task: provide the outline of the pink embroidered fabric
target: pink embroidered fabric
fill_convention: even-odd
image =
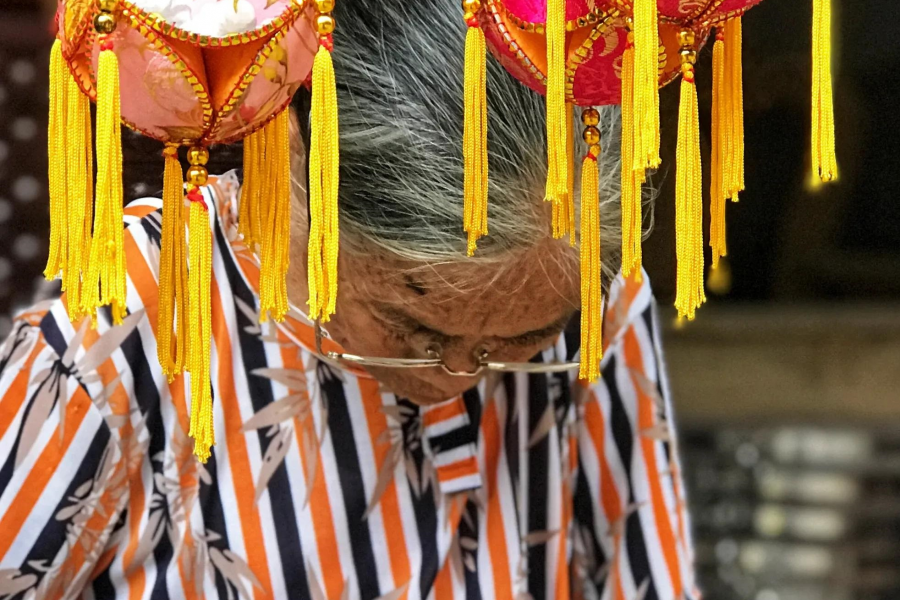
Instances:
[[[577,105],[594,106],[620,103],[622,58],[627,42],[625,19],[631,12],[632,0],[567,0],[566,7],[568,51],[567,60],[567,100]],[[544,93],[546,78],[546,40],[543,33],[546,11],[546,0],[485,0],[485,9],[481,17],[481,24],[493,54],[512,75],[539,93]],[[744,12],[762,0],[658,0],[660,42],[659,81],[661,87],[676,78],[680,71],[678,32],[685,27],[693,28],[702,47],[715,24]]]
[[[108,37],[119,60],[122,115],[125,124],[162,142],[193,143],[225,143],[237,140],[262,127],[288,104],[294,92],[308,80],[317,46],[311,2],[291,0],[121,0],[116,31]],[[58,6],[57,23],[65,57],[85,93],[94,98],[100,44],[92,26],[96,3],[90,0],[62,0]]]

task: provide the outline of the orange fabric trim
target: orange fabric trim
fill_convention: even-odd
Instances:
[[[228,455],[235,482],[246,482],[235,486],[234,492],[247,554],[246,558],[248,565],[260,582],[262,589],[253,587],[254,597],[260,600],[272,598],[272,588],[261,523],[255,500],[255,478],[252,471],[236,393],[234,386],[233,374],[231,368],[218,368],[217,372],[218,380],[218,392],[216,400],[221,403],[221,410],[224,415],[226,431],[220,437],[224,437],[228,448]],[[215,346],[219,365],[232,365],[233,361],[230,333],[225,322],[222,300],[222,291],[217,280],[213,277],[211,300],[213,342]]]
[[[461,396],[458,396],[454,401],[431,408],[424,412],[423,419],[423,426],[429,427],[438,423],[455,418],[466,413],[466,408]]]
[[[595,394],[591,389],[589,393],[589,400],[585,403],[584,424],[589,434],[600,465],[600,500],[608,521],[612,523],[620,519],[623,513],[621,499],[605,454],[605,419]]]
[[[513,598],[512,585],[509,569],[509,558],[504,527],[502,510],[497,483],[497,474],[499,463],[501,433],[496,403],[492,400],[486,403],[482,416],[482,425],[486,470],[486,490],[488,497],[488,504],[485,517],[489,555],[494,577],[494,588],[498,598]]]
[[[640,433],[640,440],[650,488],[653,511],[660,542],[672,582],[675,595],[680,597],[683,587],[675,539],[668,516],[668,512],[660,483],[660,474],[656,460],[655,447],[655,440]],[[654,413],[654,400],[643,393],[632,375],[632,381],[638,401],[638,420],[639,432],[653,427],[656,421]],[[639,344],[633,328],[626,331],[624,351],[626,365],[631,369],[642,371],[642,358]]]
[[[451,561],[448,555],[434,581],[433,588],[434,600],[454,600],[451,569]],[[509,598],[506,596],[498,596],[498,598]]]
[[[478,466],[476,457],[471,456],[441,467],[437,469],[438,481],[443,482],[478,473]]]
[[[316,471],[313,480],[312,489],[308,491],[310,508],[318,552],[318,559],[322,567],[323,584],[328,597],[339,597],[344,587],[345,579],[342,568],[338,549],[333,517],[322,465],[322,459],[318,443],[313,448],[317,454]],[[309,477],[307,462],[303,441],[303,425],[295,415],[294,420],[295,437],[305,480]],[[300,371],[304,369],[300,354],[295,348],[281,347],[281,356],[284,367]],[[283,337],[279,330],[279,339]]]
[[[89,410],[94,405],[80,387],[68,402],[65,415],[66,423],[63,440],[60,444],[57,426],[50,440],[42,450],[36,462],[41,467],[31,469],[6,512],[0,519],[0,532],[19,532],[27,518],[52,476],[56,472],[63,457],[66,453]],[[17,535],[2,535],[0,539],[0,559],[4,558]]]
[[[391,480],[380,501],[383,522],[395,588],[403,585],[411,579],[411,570],[400,511],[396,480]],[[383,402],[379,390],[379,383],[372,379],[359,380],[359,386],[366,415],[377,471],[380,472],[381,468],[388,456],[389,446],[385,444],[378,444],[376,441],[388,427],[387,419],[384,413],[380,410]],[[401,597],[406,598],[408,590]]]
[[[0,438],[4,435],[17,414],[28,397],[28,390],[34,362],[39,354],[46,346],[43,338],[39,337],[24,364],[22,369],[13,381],[0,400]]]

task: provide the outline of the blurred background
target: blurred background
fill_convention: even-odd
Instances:
[[[664,312],[668,366],[676,401],[702,587],[710,600],[900,600],[900,204],[896,190],[900,164],[900,34],[900,5],[896,0],[834,1],[836,30],[835,101],[840,182],[814,191],[808,187],[811,0],[766,0],[744,18],[744,70],[747,191],[728,210],[728,260],[710,283],[709,301],[693,323],[677,327],[670,305],[674,295],[673,228],[659,226],[645,243],[645,261]],[[14,311],[56,290],[40,276],[45,261],[48,224],[45,181],[46,167],[47,62],[52,1],[2,0],[0,7],[0,335],[5,336]],[[126,195],[133,197],[158,189],[143,173],[160,173],[157,145],[129,135],[125,141],[128,179]],[[655,222],[672,223],[673,172],[664,169],[655,180],[661,189]],[[668,86],[661,95],[663,129],[676,129],[678,86]],[[704,157],[709,147],[709,86],[699,86]],[[697,81],[710,82],[711,49],[701,52]],[[664,165],[674,165],[674,147],[663,147]],[[139,168],[144,155],[153,168]]]

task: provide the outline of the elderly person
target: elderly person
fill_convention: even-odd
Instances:
[[[606,352],[601,380],[590,386],[577,382],[579,280],[576,250],[550,235],[548,206],[544,202],[543,101],[491,62],[491,231],[470,259],[460,225],[462,53],[441,50],[461,39],[457,17],[438,0],[398,1],[346,0],[338,4],[342,43],[334,50],[341,106],[341,292],[336,316],[320,329],[295,308],[283,323],[258,324],[259,263],[236,232],[241,177],[233,172],[213,178],[202,194],[217,214],[214,238],[212,381],[218,439],[207,465],[191,457],[185,376],[168,381],[155,361],[156,293],[160,235],[159,200],[140,199],[127,207],[128,316],[118,328],[102,310],[97,329],[67,320],[64,297],[21,314],[0,356],[0,597],[369,599],[554,598],[694,598],[691,550],[654,306],[647,281],[611,277],[605,321]],[[288,291],[293,307],[306,303],[306,195],[299,183],[294,193],[294,240]],[[618,202],[610,175],[617,169],[613,151],[601,155],[603,215]],[[295,127],[295,181],[304,181],[304,126]],[[613,110],[601,112],[605,139],[614,139],[619,117]],[[612,250],[619,240],[611,218],[603,230],[603,242]]]

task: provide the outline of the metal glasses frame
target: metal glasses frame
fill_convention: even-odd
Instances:
[[[473,355],[477,362],[476,368],[470,371],[459,371],[450,367],[444,362],[439,350],[429,349],[430,358],[414,359],[361,356],[342,352],[326,351],[321,347],[324,333],[318,318],[315,322],[315,343],[317,355],[328,362],[337,363],[348,363],[361,366],[381,367],[405,369],[440,368],[449,375],[461,377],[475,377],[486,371],[537,373],[550,373],[561,372],[579,368],[579,362],[556,362],[542,363],[520,362],[506,362],[489,360],[488,352],[483,350]]]

